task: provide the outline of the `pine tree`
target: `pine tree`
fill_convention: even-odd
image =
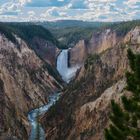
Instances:
[[[123,110],[122,107],[113,101],[111,102],[112,108],[112,113],[110,117],[111,122],[112,122],[109,128],[107,129],[105,129],[105,139],[108,140],[140,140],[140,54],[134,54],[129,48],[128,51],[128,57],[131,70],[131,72],[127,72],[126,74],[127,84],[127,90],[131,91],[133,93],[132,97],[128,99],[126,96],[122,96]]]

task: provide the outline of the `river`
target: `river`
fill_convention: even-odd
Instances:
[[[31,132],[29,138],[29,140],[45,140],[45,133],[42,127],[41,128],[41,124],[37,121],[39,116],[42,115],[49,110],[50,107],[54,105],[57,100],[59,99],[60,95],[59,93],[55,93],[55,94],[49,96],[49,100],[48,104],[45,105],[39,108],[33,110],[28,113],[28,119],[30,123],[31,127]]]
[[[41,115],[42,115],[48,111],[50,107],[54,105],[57,100],[59,99],[60,95],[59,93],[55,93],[55,94],[49,96],[49,100],[48,104],[45,105],[39,108],[33,110],[28,113],[28,119],[30,123],[31,127],[31,131],[30,133],[29,140],[45,140],[45,133],[41,125],[38,121],[38,117]],[[57,69],[60,74],[61,75],[63,80],[68,83],[69,83],[70,80],[74,77],[76,72],[79,67],[75,67],[71,68],[68,67],[68,50],[62,50],[57,59]]]

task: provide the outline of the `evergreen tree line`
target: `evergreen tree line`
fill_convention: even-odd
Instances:
[[[108,129],[105,129],[105,139],[108,140],[140,140],[140,54],[135,54],[130,50],[132,49],[128,49],[128,57],[131,70],[131,72],[128,72],[126,73],[127,85],[126,89],[132,92],[132,96],[130,97],[122,96],[122,107],[118,104],[113,101],[111,102],[112,106],[112,113],[110,116],[111,123]]]

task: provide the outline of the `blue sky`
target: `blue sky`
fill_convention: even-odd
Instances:
[[[83,20],[94,21],[123,21],[135,19],[140,19],[140,0],[0,0],[0,21],[45,21],[49,20],[50,21],[54,20],[67,19]]]

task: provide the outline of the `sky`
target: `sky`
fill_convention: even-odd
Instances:
[[[140,0],[0,0],[0,21],[16,21],[20,22],[27,21],[51,21],[65,19],[79,20],[90,21],[124,21],[136,19],[140,19]]]

